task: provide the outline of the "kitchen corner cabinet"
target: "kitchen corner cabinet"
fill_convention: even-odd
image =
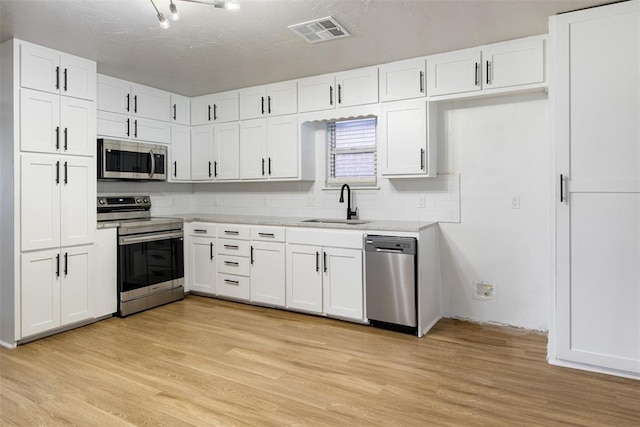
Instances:
[[[209,236],[192,236],[188,238],[188,263],[187,267],[189,274],[189,290],[208,295],[216,295],[217,291],[216,284],[216,256],[217,246],[215,237]]]
[[[230,91],[221,93],[195,97],[191,99],[191,125],[199,125],[230,122],[239,120],[239,96],[238,91]]]
[[[173,124],[171,126],[171,143],[169,147],[169,173],[168,180],[171,182],[187,182],[191,180],[191,128],[188,126]]]
[[[392,178],[437,177],[437,151],[436,114],[435,104],[423,100],[418,100],[393,102],[382,104],[380,109],[379,154],[378,163],[381,176]]]
[[[378,67],[369,67],[333,74],[306,78],[298,81],[298,106],[299,112],[309,112],[344,107],[369,104],[378,102]]]
[[[297,83],[292,81],[273,84],[239,90],[240,120],[246,120],[274,116],[293,114],[297,113]]]
[[[425,58],[412,59],[385,64],[379,67],[379,89],[380,101],[384,102],[416,98],[424,97],[426,93],[426,83],[425,79],[426,63]]]
[[[554,269],[556,279],[549,338],[549,361],[554,364],[627,376],[640,379],[640,270],[637,263],[640,258],[640,130],[638,124],[640,113],[640,1],[618,3],[551,17],[550,36],[554,46],[554,96],[551,100],[552,138],[555,144],[555,256]],[[616,70],[612,78],[601,78],[611,74],[611,70]]]
[[[180,95],[174,94],[170,94],[170,119],[172,124],[190,125],[191,119],[191,114],[190,110],[191,106],[191,98]]]
[[[20,42],[20,86],[55,94],[94,101],[96,98],[96,62],[25,42]]]
[[[252,241],[251,246],[251,301],[259,303],[272,305],[278,307],[285,307],[285,280],[285,244],[273,242]]]
[[[91,101],[22,88],[20,92],[20,151],[26,151],[46,153],[56,153],[72,155],[92,156],[95,152],[96,118],[95,104]]]
[[[93,317],[93,278],[92,261],[93,245],[86,245],[66,248],[23,253],[21,259],[21,290],[20,294],[21,308],[21,334],[23,338],[85,320]]]

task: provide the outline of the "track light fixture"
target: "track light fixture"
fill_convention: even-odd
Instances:
[[[159,22],[159,24],[163,29],[167,29],[170,27],[170,23],[166,18],[163,13],[160,12],[156,6],[153,0],[150,0],[157,14],[157,18]]]
[[[180,18],[180,16],[176,6],[173,2],[173,0],[170,0],[169,8],[171,15],[171,19],[174,21],[178,21]]]
[[[238,0],[181,0],[188,2],[212,5],[216,8],[227,9],[225,10],[236,11],[240,9],[240,5]],[[154,0],[150,0],[157,14],[157,18],[161,27],[167,30],[170,26],[170,21],[165,17],[163,13],[159,11],[154,2]],[[180,20],[180,15],[173,0],[169,0],[169,8],[171,20],[176,21]]]

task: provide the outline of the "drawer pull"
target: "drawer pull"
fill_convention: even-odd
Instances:
[[[275,237],[275,234],[273,233],[266,233],[260,232],[258,233],[260,237],[271,237],[271,238]]]
[[[224,282],[228,284],[237,285],[239,285],[239,281],[227,279],[224,279]]]
[[[231,245],[225,244],[224,247],[226,249],[232,249],[236,250],[239,249],[239,246],[235,245]]]
[[[225,234],[234,235],[239,235],[239,232],[237,231],[229,230],[225,230],[224,232]]]
[[[240,264],[238,262],[226,261],[224,261],[225,266],[226,265],[237,266]]]
[[[205,229],[193,229],[194,233],[206,234],[207,232],[207,230]]]

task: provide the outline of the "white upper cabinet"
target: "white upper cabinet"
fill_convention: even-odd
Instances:
[[[242,120],[281,115],[293,114],[297,112],[297,82],[292,81],[240,90],[240,119]]]
[[[216,180],[238,180],[240,177],[240,130],[239,125],[236,121],[235,123],[227,123],[219,124],[214,126],[214,176]]]
[[[170,172],[168,180],[172,182],[190,181],[191,177],[191,134],[190,127],[181,125],[173,124],[171,127],[171,143],[169,149],[169,170]]]
[[[497,89],[544,84],[545,80],[545,36],[536,36],[474,48],[440,54],[427,57],[427,95],[431,97],[461,95],[476,92],[489,92]]]
[[[206,181],[213,180],[214,144],[214,127],[210,125],[208,126],[199,126],[191,128],[191,179],[194,181]]]
[[[267,119],[257,119],[255,120],[240,122],[240,177],[243,179],[267,179]]]
[[[336,74],[337,94],[337,107],[344,107],[378,103],[378,67],[368,67],[339,73]]]
[[[196,97],[191,99],[191,125],[197,125],[218,123],[222,123],[239,120],[239,98],[238,91],[230,91],[221,93]]]
[[[190,110],[191,106],[191,102],[190,98],[180,95],[174,94],[170,94],[170,101],[171,109],[170,108],[171,117],[170,118],[172,123],[184,125],[190,125],[191,115]]]
[[[381,102],[400,100],[415,98],[424,97],[426,93],[426,83],[425,79],[426,63],[425,58],[419,58],[385,64],[379,67],[379,93]]]
[[[298,81],[298,104],[299,112],[310,112],[335,108],[335,76],[331,74],[306,78]]]
[[[131,90],[132,98],[131,111],[133,116],[155,120],[170,122],[170,95],[168,92],[142,85],[131,83]]]
[[[97,110],[123,114],[130,114],[131,108],[131,83],[123,80],[100,74],[98,74],[97,81]]]
[[[21,63],[20,74],[20,85],[24,87],[57,94],[90,100],[96,100],[96,62],[29,43],[21,42],[20,59]]]

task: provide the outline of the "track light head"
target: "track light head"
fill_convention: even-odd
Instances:
[[[159,22],[159,24],[163,29],[167,29],[170,27],[170,23],[164,15],[163,13],[159,12],[157,14],[157,18]]]
[[[174,21],[178,21],[180,18],[180,16],[176,6],[173,2],[172,0],[171,0],[169,5],[169,9],[171,14],[171,19]]]

